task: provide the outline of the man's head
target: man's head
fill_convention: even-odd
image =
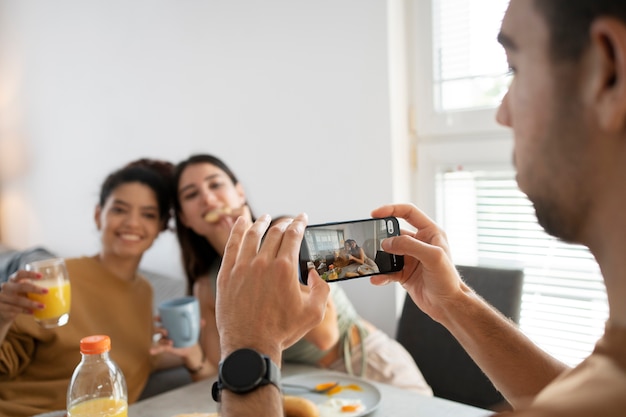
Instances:
[[[514,161],[516,166],[518,184],[534,204],[540,224],[550,233],[569,241],[589,243],[591,233],[607,199],[614,198],[615,188],[623,189],[626,144],[626,20],[622,19],[626,6],[612,3],[626,3],[606,0],[511,0],[503,21],[499,39],[505,48],[514,78],[498,112],[497,118],[500,123],[512,127],[515,138]]]
[[[556,60],[564,60],[577,61],[590,43],[590,29],[593,21],[602,16],[614,18],[626,23],[626,2],[619,0],[534,0],[534,5],[540,16],[542,16],[547,25],[550,38],[550,54]]]

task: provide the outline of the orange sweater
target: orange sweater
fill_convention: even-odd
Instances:
[[[112,340],[111,357],[122,369],[128,386],[129,402],[134,402],[139,396],[151,372],[151,360],[149,352],[153,336],[152,288],[144,278],[138,277],[131,282],[122,281],[110,273],[94,258],[84,257],[66,260],[71,284],[71,306],[69,323],[65,326],[50,330],[42,329],[31,316],[19,315],[0,348],[0,416],[20,417],[66,408],[66,393],[73,370],[80,360],[79,340],[83,337],[95,334],[108,334]]]

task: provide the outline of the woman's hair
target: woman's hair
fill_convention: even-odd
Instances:
[[[349,244],[349,250],[350,254],[355,255],[353,256],[358,256],[360,253],[361,248],[358,244],[354,239],[346,239],[345,242],[345,244]],[[353,247],[352,248],[352,244],[353,242],[355,246]]]
[[[149,187],[154,193],[158,204],[159,218],[162,225],[162,230],[166,230],[171,214],[172,178],[174,165],[166,161],[143,158],[131,162],[108,175],[101,186],[99,198],[99,203],[100,207],[104,206],[107,200],[117,187],[124,184],[137,182]]]
[[[598,17],[612,17],[626,23],[626,3],[622,0],[535,0],[534,4],[538,12],[545,18],[550,34],[550,52],[554,60],[578,60],[589,44],[591,23]]]
[[[220,257],[219,253],[211,245],[204,236],[199,235],[190,228],[184,225],[180,220],[181,206],[178,194],[178,188],[181,176],[187,167],[198,164],[210,164],[215,166],[225,172],[235,186],[239,182],[233,171],[221,160],[213,155],[205,154],[195,154],[177,164],[174,170],[173,183],[173,202],[176,224],[176,232],[181,249],[182,261],[187,279],[187,293],[192,294],[194,284],[197,278],[208,273],[210,268]]]

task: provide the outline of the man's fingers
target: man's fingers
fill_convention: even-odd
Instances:
[[[413,257],[426,264],[431,264],[435,262],[439,262],[446,254],[445,250],[440,247],[425,243],[413,237],[406,235],[384,239],[381,245],[382,249],[387,252],[393,254]]]
[[[231,270],[235,263],[238,257],[242,243],[244,235],[249,226],[247,222],[243,217],[239,217],[235,222],[231,231],[231,233],[226,245],[224,255],[222,259],[222,267],[219,269]]]
[[[277,257],[286,257],[289,259],[294,259],[297,264],[301,245],[308,218],[303,212],[294,218],[292,222],[288,224],[283,234],[281,244],[278,250]]]
[[[269,215],[265,214],[257,219],[246,231],[241,244],[239,256],[240,256],[245,260],[250,260],[257,255],[261,241],[270,223],[271,219]]]
[[[391,216],[400,218],[405,220],[410,224],[419,230],[428,227],[435,226],[435,222],[423,212],[415,206],[411,204],[397,204],[395,205],[388,205],[377,208],[371,212],[372,217],[386,217]]]
[[[393,282],[395,282],[389,275],[383,274],[379,274],[381,275],[374,275],[370,277],[370,283],[376,286],[382,286],[387,285]]]
[[[261,245],[259,252],[271,258],[275,258],[281,246],[284,232],[292,221],[292,219],[283,219],[278,221],[269,228],[266,232]]]
[[[307,285],[309,287],[311,300],[314,305],[323,305],[327,302],[330,291],[329,284],[321,278],[315,269],[311,269],[308,274],[308,278]]]

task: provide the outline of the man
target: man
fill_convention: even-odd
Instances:
[[[445,233],[418,209],[409,205],[384,206],[372,212],[373,217],[396,216],[405,219],[418,230],[383,242],[383,250],[406,256],[404,272],[370,279],[377,286],[393,280],[401,283],[418,307],[449,329],[515,408],[510,416],[626,416],[626,232],[626,2],[615,0],[512,0],[504,17],[499,40],[504,45],[514,78],[498,112],[497,121],[512,128],[515,136],[514,158],[519,186],[534,204],[538,220],[548,232],[564,240],[587,245],[601,266],[610,306],[605,332],[590,357],[572,370],[539,349],[460,280],[449,255]],[[247,233],[241,224],[229,242],[229,264],[223,265],[218,282],[218,297],[248,305],[249,313],[253,305],[267,308],[268,316],[257,315],[242,331],[237,326],[244,314],[228,311],[223,303],[218,309],[225,358],[234,348],[250,347],[270,354],[277,362],[280,358],[279,349],[292,341],[289,336],[300,334],[319,317],[325,289],[313,272],[310,287],[299,290],[289,283],[294,280],[297,247],[306,218],[300,217],[282,231],[270,229],[273,245],[256,253],[263,222],[255,224]],[[248,400],[255,400],[249,411],[267,410],[264,415],[280,415],[280,394],[271,383],[244,395],[223,390],[223,415],[246,415]],[[256,293],[245,287],[272,271],[277,274],[264,282],[265,292]],[[254,338],[246,333],[264,320],[272,324],[264,334],[253,332]],[[298,301],[285,306],[286,295]],[[274,310],[268,308],[272,300],[276,301]],[[289,293],[277,287],[289,286]]]

